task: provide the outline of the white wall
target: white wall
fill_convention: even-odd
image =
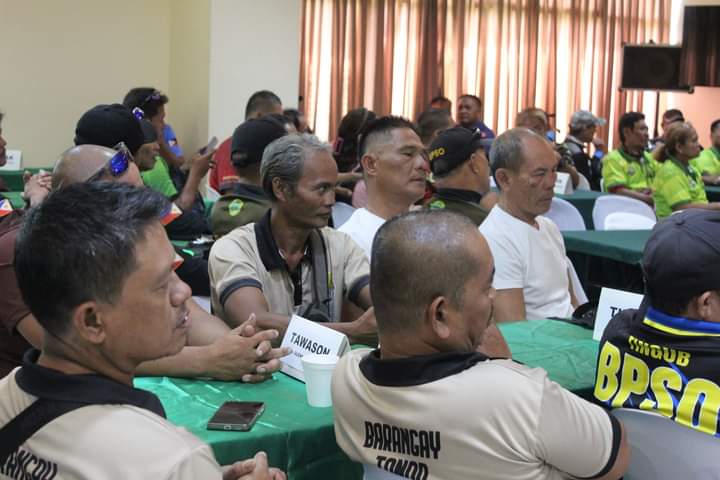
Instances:
[[[130,87],[150,84],[166,91],[169,82],[170,0],[125,0],[121,2],[110,0],[0,0],[0,53],[2,77],[0,84],[0,110],[6,113],[2,128],[9,148],[22,150],[24,166],[51,166],[62,151],[72,145],[75,124],[83,112],[99,103],[120,102]]]
[[[299,87],[301,0],[212,0],[211,5],[210,59],[209,134],[218,136],[221,140],[231,135],[235,127],[243,122],[246,103],[251,94],[258,90],[266,89],[274,92],[281,98],[284,107],[296,107]]]

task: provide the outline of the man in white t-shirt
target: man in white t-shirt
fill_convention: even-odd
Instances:
[[[491,168],[500,192],[499,201],[479,228],[486,238],[495,259],[496,271],[493,285],[497,292],[495,307],[495,317],[498,322],[555,317],[571,317],[576,302],[572,294],[563,239],[556,225],[542,215],[549,210],[553,197],[558,161],[552,148],[545,139],[525,128],[514,128],[502,134],[494,141],[490,155]]]
[[[338,229],[351,236],[370,259],[372,243],[376,232],[385,221],[394,216],[407,211],[418,200],[423,197],[428,168],[424,147],[412,123],[402,117],[386,116],[370,122],[363,133],[359,145],[359,152],[368,194],[368,203],[366,208],[357,209],[349,219]]]
[[[173,273],[179,262],[160,220],[169,205],[159,192],[120,183],[93,182],[70,185],[51,194],[41,205],[27,213],[17,240],[15,263],[18,284],[27,305],[43,329],[42,352],[32,349],[25,354],[23,364],[0,381],[0,479],[34,478],[115,479],[229,479],[285,480],[283,472],[268,468],[264,453],[249,462],[238,462],[224,471],[217,463],[209,446],[188,432],[168,422],[157,396],[133,387],[133,376],[140,363],[179,353],[185,344],[191,320],[187,304],[191,289]]]
[[[341,358],[333,374],[332,389],[336,441],[351,459],[364,464],[368,470],[388,471],[404,478],[451,480],[490,478],[498,480],[558,480],[568,478],[618,479],[628,466],[629,450],[621,423],[600,407],[584,400],[551,381],[544,370],[478,353],[488,339],[488,328],[492,323],[493,297],[493,259],[486,242],[468,218],[452,212],[425,210],[393,218],[378,230],[374,244],[370,283],[380,337],[380,348],[354,350]]]

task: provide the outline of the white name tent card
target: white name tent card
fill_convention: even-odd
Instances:
[[[14,171],[21,170],[22,164],[22,150],[12,150],[8,149],[6,152],[6,164],[0,167],[0,171]]]
[[[623,310],[630,309],[637,309],[640,305],[642,301],[643,295],[609,288],[602,288],[600,297],[594,326],[593,339],[600,340],[605,329],[610,320],[618,313]]]
[[[554,192],[556,194],[560,194],[560,195],[573,193],[573,189],[571,180],[569,174],[564,172],[557,172],[556,183],[555,181]]]
[[[299,380],[305,381],[301,359],[306,354],[334,355],[341,356],[351,349],[347,336],[316,322],[308,320],[294,314],[291,319],[280,347],[288,347],[292,349],[291,353],[281,359],[283,363],[282,372]]]

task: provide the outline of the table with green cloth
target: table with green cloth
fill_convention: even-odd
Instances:
[[[555,195],[559,198],[569,202],[578,209],[584,220],[587,230],[594,230],[594,223],[592,217],[592,213],[596,199],[599,197],[608,194],[596,191],[578,190],[568,195]]]
[[[160,398],[170,421],[189,430],[211,446],[219,463],[224,464],[250,457],[259,450],[267,451],[271,465],[284,469],[292,480],[309,479],[362,479],[362,467],[348,458],[336,444],[333,426],[333,408],[313,408],[306,404],[305,384],[279,373],[273,379],[260,384],[183,379],[163,377],[141,377],[135,379],[135,386],[153,392]],[[535,321],[502,324],[500,328],[509,343],[514,358],[530,366],[541,366],[547,370],[551,379],[580,394],[592,390],[598,345],[593,339],[591,330],[555,320],[539,320]],[[266,402],[265,411],[250,432],[213,431],[205,429],[207,422],[220,406],[229,400]]]
[[[709,202],[719,202],[720,200],[720,186],[707,186],[706,184],[705,189],[706,195]]]
[[[643,283],[640,263],[645,244],[650,235],[650,230],[595,230],[591,231],[568,231],[562,232],[568,257],[572,260],[574,266],[590,300],[596,300],[599,295],[599,287],[610,287],[639,293],[643,293]]]
[[[39,167],[37,168],[25,168],[21,170],[0,170],[0,178],[2,178],[10,191],[22,191],[24,187],[23,176],[24,172],[28,171],[33,174],[37,173],[41,170],[44,170],[48,172],[52,172],[52,167]]]
[[[23,191],[11,191],[9,192],[0,192],[0,196],[2,196],[10,200],[13,209],[18,209],[25,208],[25,201],[22,197]]]

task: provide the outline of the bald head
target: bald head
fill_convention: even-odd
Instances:
[[[378,231],[373,242],[370,289],[380,333],[410,331],[421,323],[425,310],[436,297],[443,296],[456,308],[461,309],[466,285],[472,276],[476,276],[483,266],[490,272],[492,268],[492,259],[488,246],[475,225],[466,217],[444,210],[420,210],[401,215],[386,222]],[[477,247],[482,250],[480,262],[476,251]]]
[[[55,190],[69,185],[86,181],[106,167],[111,159],[117,152],[113,149],[101,146],[87,144],[73,147],[63,152],[55,164],[52,176],[52,189]],[[136,186],[142,186],[142,182],[137,169],[133,162],[129,162],[127,171],[115,178],[109,174],[101,176],[100,180],[119,181]]]

